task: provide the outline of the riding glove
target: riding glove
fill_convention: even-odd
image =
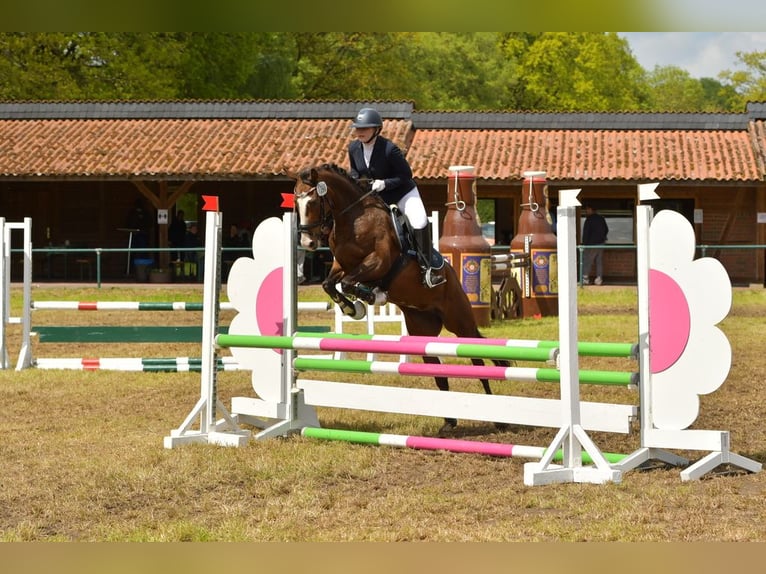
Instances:
[[[374,180],[371,187],[372,191],[376,192],[380,192],[384,190],[385,188],[385,181],[383,180]]]

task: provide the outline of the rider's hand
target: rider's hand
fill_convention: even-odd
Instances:
[[[384,190],[385,188],[385,181],[383,180],[374,180],[371,187],[372,191],[376,192],[380,192]]]

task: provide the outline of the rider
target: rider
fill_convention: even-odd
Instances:
[[[412,175],[411,169],[399,147],[390,140],[380,135],[382,128],[382,118],[378,111],[372,108],[363,108],[358,113],[352,125],[355,138],[348,146],[351,177],[355,179],[366,178],[372,181],[372,191],[377,192],[388,205],[395,204],[407,218],[414,232],[417,252],[423,275],[423,283],[429,287],[434,287],[446,281],[440,270],[431,266],[432,239],[431,231],[424,204]]]

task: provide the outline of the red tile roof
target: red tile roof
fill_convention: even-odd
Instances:
[[[755,149],[760,150],[760,153],[756,153],[756,159],[759,171],[766,177],[766,123],[762,120],[751,121],[749,130],[753,140],[753,145]]]
[[[199,119],[109,120],[105,119],[73,120],[50,119],[46,120],[0,120],[0,177],[65,178],[97,177],[106,179],[121,178],[236,179],[274,176],[318,162],[332,162],[343,165],[347,162],[346,147],[351,140],[349,120],[245,120]],[[406,135],[411,131],[411,122],[403,120],[385,122],[385,133],[404,148]]]
[[[447,177],[449,165],[474,165],[479,179],[519,180],[526,170],[545,170],[549,181],[562,180],[692,180],[749,181],[761,179],[763,171],[759,170],[752,144],[747,131],[654,131],[578,130],[418,130],[408,154],[408,158],[417,176],[422,179]]]
[[[331,162],[347,165],[346,146],[350,140],[349,119],[0,119],[0,178],[47,179],[76,178],[117,179],[268,179],[312,163]],[[762,121],[750,122],[750,130],[697,130],[425,129],[414,130],[411,120],[395,119],[384,123],[384,134],[406,150],[416,179],[445,179],[450,164],[474,164],[479,179],[517,181],[525,170],[545,170],[550,181],[655,180],[746,182],[763,180],[765,171],[763,152],[756,154],[755,147],[766,150],[766,132]]]

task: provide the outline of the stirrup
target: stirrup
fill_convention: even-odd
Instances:
[[[434,273],[433,268],[429,267],[424,270],[423,277],[423,284],[430,288],[433,288],[446,282],[446,278],[442,275]]]

